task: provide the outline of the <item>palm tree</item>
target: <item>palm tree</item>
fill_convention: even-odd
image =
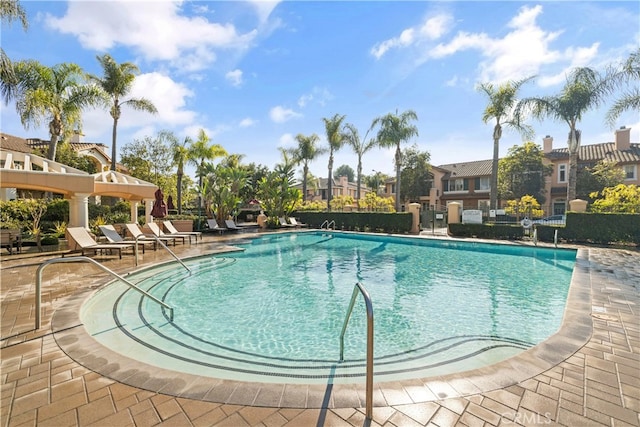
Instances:
[[[0,93],[5,103],[8,104],[10,100],[16,97],[19,89],[19,83],[16,78],[13,65],[11,61],[2,48],[0,48]],[[0,3],[0,17],[2,21],[10,24],[16,19],[20,21],[25,32],[28,27],[28,22],[25,10],[22,7],[17,0],[2,0]]]
[[[356,195],[357,203],[359,203],[361,196],[362,165],[362,156],[377,144],[376,140],[372,138],[367,142],[367,137],[372,128],[368,129],[364,137],[361,141],[356,127],[349,123],[345,125],[346,131],[346,142],[352,147],[358,158],[357,173],[357,186]]]
[[[113,119],[112,140],[111,170],[116,171],[116,157],[117,149],[116,145],[117,133],[117,125],[121,115],[121,107],[126,104],[135,110],[148,112],[154,114],[158,112],[152,102],[144,98],[131,98],[124,101],[120,100],[129,93],[139,69],[135,64],[128,62],[117,64],[113,58],[108,54],[96,57],[103,69],[103,77],[90,76],[90,79],[97,83],[104,91],[110,99],[110,114]]]
[[[20,83],[22,89],[18,92],[16,107],[21,119],[22,124],[27,128],[31,125],[40,126],[43,120],[48,120],[50,140],[47,158],[55,161],[57,143],[60,138],[70,134],[81,127],[81,113],[84,108],[98,105],[103,99],[101,90],[94,85],[82,84],[86,75],[78,65],[69,63],[64,63],[49,67],[43,65],[36,61],[30,60],[15,63],[14,67],[17,79]]]
[[[517,104],[517,94],[521,86],[532,79],[531,77],[517,81],[509,81],[495,87],[492,83],[483,83],[478,86],[478,90],[486,94],[488,98],[489,102],[483,113],[482,119],[485,124],[491,120],[495,119],[495,123],[493,131],[493,150],[492,169],[490,189],[490,209],[497,209],[498,180],[499,144],[502,134],[502,127],[512,128],[522,134],[524,138],[532,138],[534,133],[531,127],[522,123],[522,117],[514,116],[514,109]]]
[[[346,116],[344,115],[335,114],[331,119],[323,118],[327,139],[329,146],[328,178],[327,186],[328,185],[327,209],[330,210],[330,203],[332,199],[332,181],[333,183],[332,173],[334,158],[334,152],[339,150],[346,141],[346,137],[343,131],[343,122]]]
[[[297,164],[301,163],[303,164],[302,191],[303,202],[306,201],[307,191],[307,187],[309,172],[309,163],[322,154],[326,152],[326,149],[315,146],[319,140],[319,136],[315,133],[309,136],[306,136],[302,134],[298,134],[295,138],[299,145],[291,151],[294,160]]]
[[[177,167],[177,200],[178,214],[182,214],[182,179],[184,175],[184,165],[188,162],[189,156],[189,148],[193,142],[191,138],[187,136],[182,143],[178,142],[177,138],[175,138],[172,145],[173,155],[173,160]]]
[[[376,138],[378,146],[385,148],[396,147],[395,158],[396,180],[396,188],[395,207],[396,211],[400,211],[400,198],[402,154],[400,146],[402,142],[407,141],[413,137],[418,135],[418,128],[410,122],[418,119],[416,113],[412,110],[408,110],[399,115],[391,113],[374,119],[372,124],[372,128],[379,124],[380,128]]]
[[[624,111],[631,110],[640,110],[640,88],[634,87],[623,93],[620,98],[616,99],[613,105],[606,114],[606,123],[614,128],[615,122]],[[614,76],[613,80],[615,84],[626,84],[633,81],[637,82],[640,81],[640,48],[632,52],[628,59],[624,62],[620,70]]]
[[[197,140],[193,142],[189,148],[188,161],[196,166],[196,174],[199,179],[199,183],[198,210],[202,205],[202,193],[203,177],[205,176],[206,172],[205,164],[206,160],[210,160],[228,155],[225,149],[221,145],[215,144],[210,144],[211,140],[204,130],[205,129],[200,129]]]
[[[567,201],[575,200],[576,194],[577,167],[581,136],[581,131],[577,129],[577,124],[585,113],[603,103],[605,98],[612,90],[612,76],[609,72],[604,76],[589,67],[580,67],[572,70],[567,77],[567,81],[559,94],[553,96],[537,97],[530,97],[523,99],[518,103],[514,112],[514,117],[522,117],[522,112],[530,112],[538,119],[549,117],[555,120],[565,122],[569,127],[568,143],[569,159],[569,178],[567,196]]]

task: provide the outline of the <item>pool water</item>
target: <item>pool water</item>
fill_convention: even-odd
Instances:
[[[364,382],[366,347],[366,314],[363,298],[359,294],[345,335],[344,361],[340,363],[340,335],[356,281],[362,283],[371,297],[374,314],[374,374],[377,381],[424,377],[468,370],[504,360],[548,338],[560,327],[576,255],[575,251],[531,247],[346,233],[299,232],[268,235],[238,244],[244,251],[196,258],[187,261],[191,274],[176,263],[132,274],[126,278],[174,308],[174,322],[170,322],[166,310],[120,283],[114,283],[94,295],[82,308],[81,317],[88,331],[99,341],[116,351],[152,365],[218,378],[266,382]]]

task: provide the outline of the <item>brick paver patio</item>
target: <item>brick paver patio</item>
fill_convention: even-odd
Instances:
[[[371,424],[366,420],[364,407],[348,407],[312,409],[255,406],[201,401],[153,392],[119,382],[97,373],[75,362],[56,343],[51,326],[52,314],[80,291],[96,287],[107,278],[93,266],[81,264],[57,264],[46,269],[42,297],[42,327],[34,332],[34,299],[36,270],[42,261],[59,255],[38,256],[2,254],[1,277],[1,372],[0,417],[3,426],[249,426],[460,426],[549,425],[580,426],[640,426],[640,253],[636,250],[586,247],[588,262],[583,269],[590,284],[590,302],[591,334],[586,343],[558,364],[515,384],[480,393],[464,392],[464,382],[453,383],[457,393],[450,393],[451,383],[437,380],[419,384],[407,382],[379,389],[389,406],[374,406]],[[224,239],[217,235],[207,235],[202,243],[176,246],[176,252],[182,257],[224,248]],[[124,254],[122,261],[112,257],[96,257],[106,266],[120,274],[133,269],[133,257]],[[146,265],[168,258],[164,252],[148,250],[141,260]],[[461,396],[438,400],[439,393]],[[424,398],[430,392],[434,399]]]

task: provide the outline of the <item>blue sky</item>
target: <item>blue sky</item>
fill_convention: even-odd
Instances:
[[[579,65],[600,68],[627,58],[640,42],[640,3],[636,1],[575,2],[463,1],[320,1],[246,1],[26,1],[21,2],[27,13],[30,25],[26,33],[18,23],[2,24],[1,46],[12,60],[35,59],[48,66],[64,62],[78,63],[88,73],[102,75],[96,56],[108,53],[118,62],[133,61],[141,70],[130,96],[149,98],[160,112],[153,115],[124,109],[118,128],[118,147],[166,129],[180,137],[193,136],[202,128],[230,153],[244,154],[244,163],[253,162],[272,167],[280,160],[279,147],[294,147],[296,134],[318,134],[325,145],[323,118],[342,113],[364,136],[374,118],[395,111],[415,110],[419,136],[408,142],[431,154],[431,163],[435,165],[492,158],[492,124],[482,124],[481,117],[487,99],[475,89],[479,82],[500,82],[537,75],[520,93],[526,97],[558,94],[569,70]],[[83,116],[84,141],[102,143],[110,147],[112,121],[107,110],[89,110]],[[606,106],[585,115],[580,126],[585,144],[613,141],[613,131],[603,123]],[[2,106],[1,131],[23,137],[49,138],[46,127],[24,130],[12,104]],[[541,145],[544,135],[554,136],[554,147],[566,147],[567,124],[547,120],[530,122],[537,133],[533,140]],[[393,174],[393,150],[372,149],[363,158],[363,173],[370,174],[372,170]],[[632,142],[640,142],[640,117],[629,111],[615,125],[632,127]],[[347,146],[335,154],[335,167],[346,164],[356,169],[357,159]],[[505,132],[501,141],[501,155],[522,140],[517,133]],[[326,177],[328,156],[324,155],[311,164],[312,174]]]

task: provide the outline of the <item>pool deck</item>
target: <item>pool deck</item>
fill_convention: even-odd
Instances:
[[[138,375],[101,374],[87,367],[93,365],[72,352],[78,349],[68,342],[81,337],[83,329],[65,311],[72,311],[87,294],[105,282],[108,277],[92,264],[78,263],[53,264],[44,270],[42,296],[42,327],[34,331],[34,304],[36,270],[43,261],[61,256],[57,253],[8,255],[3,248],[1,256],[1,336],[0,347],[2,387],[0,398],[0,418],[3,426],[150,426],[155,425],[196,426],[413,426],[566,425],[640,426],[640,250],[577,247],[582,255],[574,276],[581,286],[572,288],[561,335],[526,352],[522,357],[472,373],[410,381],[375,384],[373,418],[370,424],[365,418],[364,384],[347,387],[293,387],[270,388],[272,405],[260,401],[260,386],[252,383],[201,381],[199,386],[207,389],[200,398],[187,398],[184,385],[173,388],[154,384],[154,373],[139,376],[138,366],[120,366],[119,371],[135,370]],[[203,242],[174,246],[179,257],[186,257],[228,248],[230,235],[206,234]],[[134,269],[133,257],[125,253],[120,261],[117,255],[92,257],[121,275]],[[140,258],[140,268],[168,260],[167,252],[148,250]],[[192,392],[198,382],[189,380]],[[62,316],[69,324],[57,322]]]

